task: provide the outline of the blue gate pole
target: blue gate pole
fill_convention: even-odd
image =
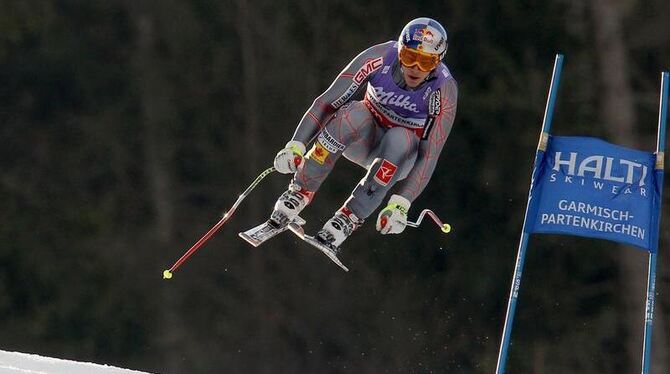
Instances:
[[[526,231],[527,226],[528,214],[532,192],[532,185],[537,176],[538,166],[542,158],[547,146],[556,100],[556,96],[559,85],[563,61],[563,54],[556,54],[549,93],[544,115],[542,130],[536,153],[525,214],[522,232],[520,240],[514,273],[507,307],[506,318],[498,358],[496,374],[504,374],[514,317],[522,275],[529,235]]]
[[[655,292],[657,257],[657,250],[650,253],[647,286],[647,294],[645,316],[645,323],[643,353],[642,374],[649,374],[651,363],[651,350],[653,318],[653,312],[655,301]],[[664,160],[665,138],[668,106],[669,72],[662,72],[659,112],[658,132],[656,152],[657,158],[656,164],[657,184],[660,188],[659,193],[659,210],[662,195]],[[658,213],[658,222],[660,225],[660,210]]]

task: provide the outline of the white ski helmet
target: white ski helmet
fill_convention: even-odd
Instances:
[[[447,33],[444,27],[438,22],[430,18],[422,17],[410,21],[403,29],[398,39],[398,51],[403,47],[417,50],[425,53],[438,54],[441,61],[445,57],[448,46],[447,37]]]

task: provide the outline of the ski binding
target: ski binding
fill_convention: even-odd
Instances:
[[[279,234],[287,230],[289,226],[288,225],[282,226],[276,226],[269,220],[259,225],[238,234],[240,237],[255,247],[257,247],[266,241]],[[307,221],[297,216],[291,223],[299,226],[304,225]]]

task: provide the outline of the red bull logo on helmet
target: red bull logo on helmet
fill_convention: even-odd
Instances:
[[[421,29],[417,29],[414,33],[412,40],[417,41],[421,43],[433,43],[434,39],[434,35],[432,31],[431,32],[428,28],[425,28]]]

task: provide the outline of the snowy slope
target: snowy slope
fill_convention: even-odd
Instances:
[[[109,366],[58,359],[23,353],[0,351],[0,374],[145,374],[147,373],[131,370],[118,368]]]

